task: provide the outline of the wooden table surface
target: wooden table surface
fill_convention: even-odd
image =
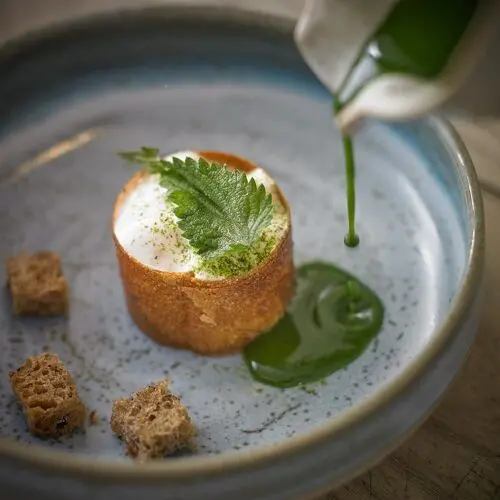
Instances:
[[[481,500],[500,499],[500,328],[497,324],[497,307],[500,312],[500,122],[455,123],[466,143],[476,166],[483,188],[487,227],[486,292],[482,318],[477,338],[465,367],[434,414],[402,447],[372,470],[350,483],[317,500]]]

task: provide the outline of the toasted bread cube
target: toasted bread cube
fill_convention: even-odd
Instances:
[[[12,388],[21,406],[32,434],[42,437],[56,437],[70,434],[75,430],[84,426],[86,415],[86,409],[78,394],[75,384],[71,376],[56,354],[45,353],[38,356],[28,358],[21,367],[9,374]]]
[[[6,265],[9,286],[11,293],[13,314],[23,316],[56,316],[66,314],[68,309],[68,288],[66,280],[63,275],[59,256],[51,252],[41,252],[30,255],[25,253],[9,258]]]
[[[142,461],[169,455],[180,449],[191,448],[195,430],[187,411],[185,407],[177,396],[168,391],[168,381],[160,381],[137,392],[127,399],[116,400],[113,404],[111,426],[114,433],[126,443],[128,454],[133,457]]]

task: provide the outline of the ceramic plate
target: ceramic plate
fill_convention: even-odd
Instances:
[[[39,43],[8,47],[0,56],[0,261],[19,251],[53,250],[60,253],[71,290],[71,312],[68,319],[20,319],[11,317],[8,292],[2,292],[0,304],[0,435],[42,447],[70,450],[83,456],[128,461],[122,444],[113,436],[109,423],[112,401],[166,376],[171,379],[173,390],[182,396],[199,430],[197,454],[208,455],[278,442],[296,434],[304,433],[356,406],[394,379],[423,351],[446,316],[459,287],[467,257],[466,217],[459,197],[448,193],[450,170],[432,146],[433,132],[425,122],[396,127],[370,122],[356,139],[360,247],[352,251],[342,245],[346,226],[345,186],[340,139],[331,118],[330,96],[303,64],[290,38],[275,31],[214,22],[175,21],[140,15],[109,19],[52,34]],[[296,263],[317,259],[335,262],[355,274],[379,293],[387,308],[383,330],[359,360],[318,384],[281,391],[252,382],[240,357],[208,358],[159,346],[141,334],[127,315],[110,232],[110,216],[115,196],[134,171],[114,154],[143,145],[159,146],[164,153],[187,149],[218,149],[241,155],[267,169],[277,180],[292,206]],[[44,351],[57,352],[74,376],[86,405],[100,415],[99,424],[69,438],[47,442],[31,437],[8,384],[8,374],[27,357]]]

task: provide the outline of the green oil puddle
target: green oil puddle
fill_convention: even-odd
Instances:
[[[360,356],[379,331],[383,322],[384,310],[382,303],[375,293],[360,282],[353,276],[333,265],[319,262],[304,264],[297,271],[296,294],[286,314],[272,330],[259,337],[246,348],[244,357],[253,378],[265,384],[284,388],[317,381],[344,367]]]

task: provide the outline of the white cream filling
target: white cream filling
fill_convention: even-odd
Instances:
[[[145,177],[128,196],[123,203],[114,225],[115,236],[126,252],[144,265],[158,270],[172,272],[195,272],[195,276],[200,279],[219,279],[223,277],[197,271],[201,262],[199,255],[191,248],[188,242],[183,236],[177,225],[178,218],[174,214],[174,205],[168,202],[166,198],[167,190],[159,185],[159,175],[151,175]],[[271,224],[265,231],[271,232],[276,238],[276,244],[283,238],[289,223],[287,213],[279,201],[275,182],[263,169],[258,168],[246,175],[255,178],[257,184],[263,184],[267,191],[271,193],[277,206]],[[189,157],[198,159],[200,155],[191,151],[182,151],[166,157],[167,161],[175,157],[182,159]]]

